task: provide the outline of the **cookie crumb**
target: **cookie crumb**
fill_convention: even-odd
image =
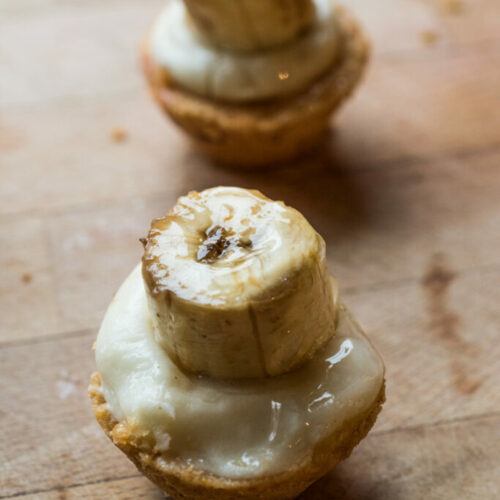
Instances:
[[[441,2],[442,8],[445,13],[453,15],[457,15],[463,12],[464,8],[464,4],[463,4],[462,0],[441,0]]]
[[[127,132],[124,128],[120,127],[114,127],[111,131],[111,138],[113,142],[118,143],[122,143],[126,141],[128,137],[128,133]]]
[[[66,399],[77,392],[77,388],[75,384],[73,382],[64,380],[59,380],[56,382],[56,386],[58,394],[59,399],[64,400]]]
[[[423,43],[428,46],[432,46],[435,45],[438,40],[439,37],[437,33],[431,30],[427,30],[422,32],[421,32],[420,36]]]
[[[33,275],[27,272],[22,274],[21,279],[22,283],[27,284],[31,283],[33,279]]]

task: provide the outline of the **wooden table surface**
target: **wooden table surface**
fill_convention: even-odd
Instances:
[[[301,210],[326,238],[331,271],[340,279],[343,296],[372,337],[387,362],[388,401],[373,431],[346,462],[303,495],[303,499],[500,499],[500,5],[497,0],[353,0],[348,2],[362,19],[374,43],[374,56],[363,87],[338,116],[327,146],[296,165],[274,171],[238,172],[211,165],[194,153],[180,132],[167,122],[152,103],[137,67],[137,45],[164,0],[0,0],[0,497],[37,499],[96,498],[161,498],[159,493],[107,440],[94,421],[85,391],[94,364],[91,348],[101,318],[114,292],[142,253],[138,238],[144,235],[151,218],[163,214],[181,193],[220,184],[254,187]]]

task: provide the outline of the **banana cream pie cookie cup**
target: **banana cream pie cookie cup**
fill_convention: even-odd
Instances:
[[[219,187],[181,197],[167,216],[154,220],[144,244],[142,263],[137,266],[119,289],[104,318],[95,346],[97,370],[92,376],[89,390],[96,418],[112,442],[123,451],[146,476],[174,498],[203,499],[289,499],[296,496],[351,453],[372,427],[384,401],[384,364],[362,330],[339,299],[336,281],[328,274],[325,258],[325,243],[299,212],[258,192],[237,188]]]
[[[166,6],[148,35],[142,47],[143,67],[153,95],[158,103],[178,125],[184,129],[204,152],[218,161],[236,166],[256,166],[289,160],[315,145],[322,137],[329,125],[331,115],[351,93],[362,76],[369,54],[369,46],[359,25],[346,9],[335,5],[335,0],[168,0]]]

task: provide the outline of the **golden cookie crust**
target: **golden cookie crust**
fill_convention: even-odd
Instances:
[[[299,155],[317,144],[328,127],[330,116],[352,92],[362,77],[369,55],[369,44],[359,24],[345,8],[336,6],[336,12],[342,45],[337,59],[328,72],[321,77],[303,93],[288,97],[247,104],[237,104],[212,100],[193,93],[175,84],[166,70],[156,65],[151,57],[147,40],[142,47],[142,65],[153,96],[163,110],[182,128],[190,135],[194,142],[203,152],[217,161],[234,166],[257,166],[284,162]]]
[[[317,445],[312,456],[282,473],[266,476],[238,480],[220,477],[188,465],[177,459],[171,459],[154,450],[155,444],[153,436],[147,432],[140,432],[127,422],[117,422],[110,413],[101,389],[101,375],[96,372],[91,376],[89,394],[96,419],[112,442],[124,452],[140,471],[161,489],[176,499],[207,500],[229,500],[244,499],[281,500],[295,498],[311,484],[329,471],[338,463],[349,456],[353,449],[366,435],[374,424],[385,400],[385,381],[382,385],[379,394],[369,409],[349,421],[339,430]]]

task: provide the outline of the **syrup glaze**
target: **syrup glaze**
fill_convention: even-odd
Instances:
[[[193,192],[180,198],[167,216],[153,221],[143,261],[146,271],[154,282],[154,292],[170,291],[182,299],[213,305],[226,305],[244,301],[262,292],[263,285],[271,280],[271,275],[287,276],[286,267],[290,267],[289,253],[292,247],[297,263],[305,254],[314,253],[321,247],[322,241],[300,213],[282,203],[270,200],[258,192],[234,187],[215,187],[199,193]]]

